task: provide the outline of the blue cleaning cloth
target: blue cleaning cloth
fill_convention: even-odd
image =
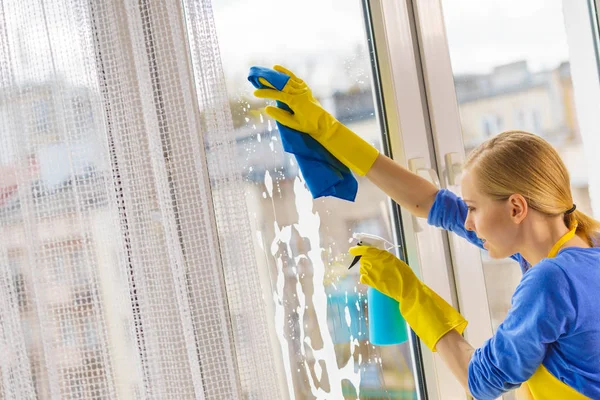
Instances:
[[[282,144],[285,151],[294,155],[309,190],[314,198],[325,196],[331,196],[350,201],[354,201],[358,190],[358,183],[349,169],[338,160],[318,142],[309,135],[287,127],[277,122],[277,126],[280,133]],[[260,82],[258,78],[263,78],[271,84],[278,90],[283,90],[290,77],[283,73],[267,68],[254,66],[250,70],[248,78],[255,88],[269,88]],[[284,103],[277,101],[277,107],[292,112],[290,108]]]

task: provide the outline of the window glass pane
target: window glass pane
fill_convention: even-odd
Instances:
[[[500,2],[489,0],[464,0],[460,2],[443,0],[443,7],[466,153],[486,139],[505,130],[525,130],[541,136],[555,146],[566,164],[571,176],[572,192],[577,208],[592,215],[582,137],[577,120],[570,69],[569,54],[561,0],[533,0],[525,2],[510,0]],[[492,260],[482,251],[486,284],[494,329],[501,323],[508,311],[512,294],[521,277],[520,267],[511,260]]]
[[[322,105],[352,129],[377,147],[381,147],[381,132],[376,115],[367,38],[360,2],[310,0],[299,2],[264,0],[249,3],[239,0],[215,1],[215,20],[226,77],[240,160],[245,178],[245,188],[254,236],[257,263],[264,275],[263,284],[273,331],[273,345],[281,356],[279,368],[291,396],[301,399],[318,398],[353,398],[381,398],[408,399],[416,398],[409,343],[397,346],[375,347],[368,342],[366,287],[358,284],[358,267],[349,271],[346,256],[352,234],[356,232],[371,233],[392,241],[394,228],[387,197],[365,179],[358,177],[359,193],[355,203],[332,198],[312,199],[293,157],[283,151],[276,126],[263,111],[266,103],[252,97],[253,88],[246,79],[250,66],[256,65],[268,67],[278,64],[286,66],[307,82]]]

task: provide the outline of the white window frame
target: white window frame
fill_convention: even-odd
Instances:
[[[397,162],[432,181],[439,187],[438,168],[435,158],[427,100],[423,80],[421,58],[419,52],[419,44],[412,5],[408,2],[401,2],[394,0],[372,0],[367,2],[374,31],[378,72],[384,105],[387,130],[392,156]],[[408,262],[426,284],[447,300],[457,306],[448,238],[446,233],[401,210],[400,215]],[[414,365],[417,375],[416,379],[421,383],[419,374],[423,373],[425,384],[425,399],[465,399],[468,395],[438,355],[431,352],[424,346],[419,346],[416,351],[421,356],[419,365]],[[419,392],[419,399],[424,397]]]

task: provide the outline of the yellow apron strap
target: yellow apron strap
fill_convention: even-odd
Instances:
[[[531,399],[538,400],[554,399],[569,400],[582,400],[588,398],[552,375],[543,365],[540,365],[534,374],[517,392],[519,400],[527,400]],[[561,247],[568,241],[574,237],[576,232],[577,224],[575,223],[574,227],[555,244],[548,255],[548,259],[556,256]]]
[[[568,241],[572,239],[575,235],[578,224],[575,221],[573,228],[559,239],[554,245],[550,251],[547,257],[552,258],[556,256],[563,245]]]

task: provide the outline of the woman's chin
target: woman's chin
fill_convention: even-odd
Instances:
[[[495,259],[502,259],[510,257],[513,254],[505,254],[504,252],[500,252],[495,249],[492,247],[488,247],[488,254],[490,258]]]

